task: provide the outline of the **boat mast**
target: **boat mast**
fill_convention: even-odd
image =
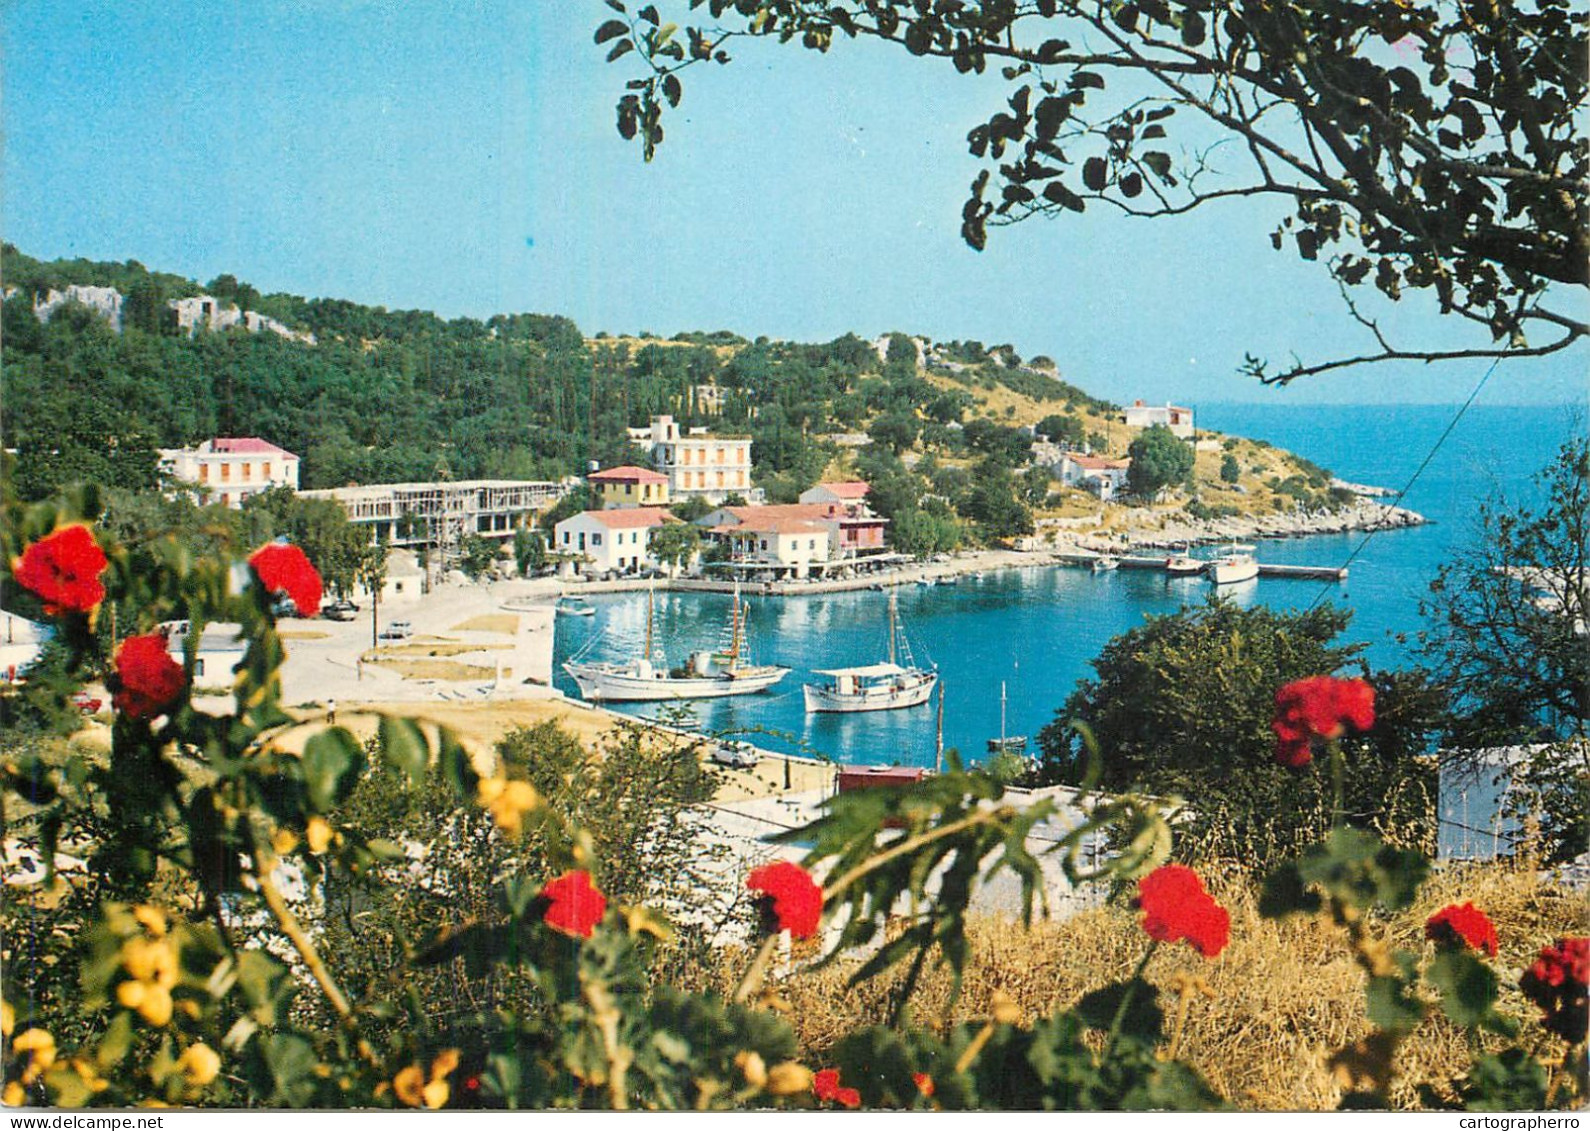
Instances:
[[[1003,680],[1001,683],[1001,718],[1000,741],[1000,752],[1004,752],[1006,748],[1006,709],[1007,701],[1006,684]]]
[[[732,630],[731,645],[729,656],[729,670],[733,671],[737,669],[740,651],[741,635],[741,609],[739,587],[737,580],[733,592],[733,601],[731,617]]]
[[[648,596],[645,644],[643,656],[649,663],[652,657],[653,639],[654,585],[648,585]]]
[[[888,648],[888,660],[891,665],[896,665],[897,661],[896,647],[897,615],[897,591],[891,590],[889,598],[889,625]]]

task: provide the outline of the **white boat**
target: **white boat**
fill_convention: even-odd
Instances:
[[[1006,683],[1001,681],[1001,708],[1000,737],[987,739],[987,749],[990,754],[997,754],[1007,752],[1019,755],[1025,755],[1028,739],[1026,735],[1007,735],[1006,730],[1006,718],[1007,700]]]
[[[863,666],[815,671],[816,675],[828,677],[823,683],[803,685],[806,711],[811,712],[846,713],[897,709],[917,706],[929,700],[939,680],[936,670],[916,666],[898,623],[897,593],[890,591],[888,653],[886,661]]]
[[[582,661],[577,657],[562,665],[587,700],[613,702],[660,701],[738,696],[761,692],[779,682],[791,670],[780,666],[751,664],[744,661],[744,610],[736,587],[732,607],[727,646],[723,652],[696,652],[682,669],[670,669],[653,665],[653,597],[648,591],[646,642],[642,655],[625,662]]]
[[[1112,571],[1119,568],[1120,562],[1118,558],[1104,553],[1093,558],[1091,565],[1092,571],[1096,573]]]
[[[1194,576],[1203,573],[1208,565],[1208,561],[1192,556],[1188,543],[1173,544],[1165,563],[1165,572],[1172,577]]]
[[[1226,549],[1225,555],[1210,561],[1206,568],[1208,575],[1213,583],[1218,585],[1239,583],[1257,578],[1260,569],[1254,557],[1255,546],[1232,542]]]
[[[594,606],[582,597],[561,597],[556,606],[556,615],[581,616],[594,616],[596,611]]]

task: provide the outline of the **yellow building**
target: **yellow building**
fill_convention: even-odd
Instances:
[[[655,471],[633,466],[621,466],[589,474],[588,481],[597,491],[600,509],[667,506],[669,502],[669,482],[666,476]]]

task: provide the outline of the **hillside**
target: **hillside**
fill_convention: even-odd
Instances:
[[[30,499],[77,479],[140,490],[155,487],[156,448],[193,444],[217,435],[258,435],[300,455],[303,488],[446,477],[557,478],[637,458],[624,430],[669,412],[685,423],[751,435],[754,480],[773,501],[790,500],[819,478],[860,474],[874,482],[879,509],[895,520],[902,547],[922,552],[1028,534],[1037,520],[1099,511],[1096,498],[1056,484],[1030,464],[1030,428],[1047,420],[1077,446],[1121,456],[1134,435],[1113,406],[1065,380],[1047,357],[1024,364],[1012,346],[888,336],[872,343],[851,334],[823,344],[746,339],[728,331],[588,338],[566,317],[532,314],[452,319],[335,299],[265,294],[227,274],[205,284],[128,263],[42,262],[4,247],[5,446],[16,452],[15,486]],[[1156,505],[1205,516],[1331,506],[1325,472],[1260,443],[1233,440],[1221,451],[1200,451],[1192,487],[1169,490]],[[213,331],[176,317],[211,302]],[[68,300],[73,287],[95,288],[90,305]],[[1220,479],[1227,454],[1238,464],[1234,484]]]

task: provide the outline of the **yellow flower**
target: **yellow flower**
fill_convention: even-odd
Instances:
[[[431,1080],[435,1081],[450,1075],[458,1066],[460,1062],[460,1054],[457,1048],[449,1048],[441,1052],[435,1059],[431,1067]]]
[[[293,851],[299,843],[299,837],[289,829],[277,829],[272,837],[272,847],[277,854],[285,856]]]
[[[135,936],[123,944],[121,950],[122,964],[130,976],[140,982],[152,983],[168,989],[176,985],[179,975],[177,955],[169,941],[154,941]]]
[[[162,909],[149,905],[137,905],[132,908],[132,913],[139,923],[156,939],[164,937],[168,928],[168,922]]]
[[[331,825],[323,818],[317,815],[310,818],[306,828],[306,839],[311,853],[318,855],[324,853],[333,841],[335,833]]]
[[[15,1010],[9,1003],[0,998],[0,1036],[11,1037],[15,1024]]]
[[[126,981],[117,987],[117,1001],[125,1007],[136,1011],[150,1024],[156,1027],[163,1027],[171,1020],[174,1004],[168,988],[149,982]]]
[[[426,1085],[423,1070],[417,1065],[411,1065],[399,1071],[392,1080],[393,1092],[401,1103],[411,1107],[420,1107],[425,1105],[426,1100],[422,1092]]]
[[[102,1092],[109,1087],[109,1082],[99,1075],[95,1066],[83,1057],[74,1057],[69,1063],[70,1068],[79,1077],[92,1093]]]
[[[20,1107],[26,1104],[26,1091],[18,1081],[11,1081],[5,1085],[3,1093],[0,1097],[0,1103],[7,1107]]]
[[[31,1085],[55,1062],[57,1051],[54,1038],[48,1031],[40,1028],[30,1028],[13,1039],[11,1048],[15,1054],[27,1054],[27,1063],[21,1077],[22,1085]]]
[[[421,1090],[425,1107],[432,1110],[440,1109],[448,1100],[450,1093],[449,1084],[444,1080],[436,1080],[424,1086]]]
[[[177,1066],[186,1076],[189,1083],[194,1086],[201,1087],[213,1081],[218,1074],[221,1062],[218,1054],[204,1043],[195,1043],[184,1050],[177,1062]]]
[[[524,815],[542,805],[542,799],[538,792],[527,782],[496,777],[480,779],[477,788],[478,802],[490,811],[498,827],[507,833],[518,834],[521,830]]]
[[[756,1088],[762,1088],[768,1081],[768,1072],[763,1058],[756,1052],[752,1050],[743,1050],[734,1058],[734,1063],[741,1069],[748,1084]]]
[[[813,1079],[810,1069],[794,1061],[786,1061],[775,1065],[767,1070],[766,1090],[772,1095],[789,1095],[800,1094],[810,1091]]]

